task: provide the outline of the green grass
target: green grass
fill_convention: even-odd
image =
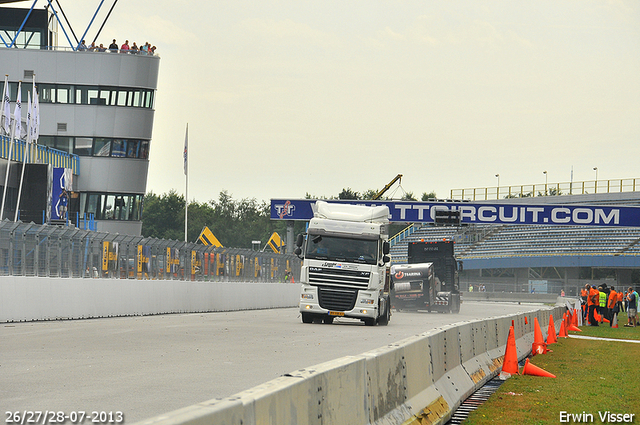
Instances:
[[[640,423],[640,380],[639,376],[640,344],[627,342],[587,340],[571,338],[559,338],[557,343],[549,346],[552,352],[530,358],[531,363],[557,376],[553,378],[517,375],[510,378],[478,409],[472,413],[464,423],[468,425],[491,424],[560,424],[560,412],[579,414],[585,412],[593,415],[593,423],[602,423],[597,412],[627,413],[636,415],[632,423]],[[622,313],[619,318],[619,328],[613,329],[608,326],[582,327],[583,332],[569,332],[572,334],[608,338],[640,340],[640,327],[628,328],[621,326],[628,321]]]

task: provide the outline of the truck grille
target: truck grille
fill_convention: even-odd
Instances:
[[[353,309],[357,299],[357,290],[339,289],[320,287],[318,289],[319,304],[321,308],[334,311],[348,311]]]
[[[309,283],[316,286],[328,286],[349,288],[358,289],[365,289],[369,286],[370,272],[364,271],[347,270],[330,268],[314,267],[309,267]]]

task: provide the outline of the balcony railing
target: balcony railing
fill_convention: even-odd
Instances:
[[[55,167],[70,168],[75,176],[79,174],[79,159],[78,155],[72,154],[45,146],[36,144],[32,146],[31,159],[29,159],[29,152],[27,156],[27,162],[45,164],[50,164]],[[6,160],[9,156],[9,152],[11,149],[11,160],[17,162],[22,162],[24,158],[25,150],[27,146],[26,142],[22,140],[16,140],[12,142],[10,138],[5,136],[0,136],[0,157]]]
[[[640,179],[636,178],[630,178],[628,179],[594,180],[591,181],[537,184],[460,189],[452,189],[450,193],[451,199],[476,201],[483,200],[514,198],[520,198],[544,196],[554,196],[588,194],[634,192],[640,190]]]

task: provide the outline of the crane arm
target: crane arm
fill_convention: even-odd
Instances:
[[[373,200],[377,200],[381,198],[381,197],[394,183],[402,178],[402,174],[399,174],[395,177],[382,189],[373,197]]]

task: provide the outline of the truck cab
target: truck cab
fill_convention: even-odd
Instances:
[[[362,320],[367,326],[386,325],[390,318],[388,265],[389,261],[388,224],[389,209],[385,206],[366,206],[316,201],[313,217],[309,223],[306,235],[298,235],[296,254],[303,259],[300,281],[301,285],[300,308],[303,323],[321,322],[332,323],[335,317],[344,317]]]
[[[433,263],[419,263],[415,264],[404,264],[391,266],[390,273],[392,281],[391,302],[397,311],[404,309],[415,310],[426,310],[431,312],[436,300],[436,295],[440,290],[439,285],[436,285],[436,280]]]
[[[462,262],[455,259],[454,242],[450,240],[434,241],[423,241],[409,242],[408,247],[408,263],[411,264],[428,262],[433,264],[433,270],[435,275],[437,290],[435,295],[435,299],[431,304],[431,310],[448,313],[459,313],[461,305],[461,295],[459,289],[459,280],[458,271],[462,266]]]

